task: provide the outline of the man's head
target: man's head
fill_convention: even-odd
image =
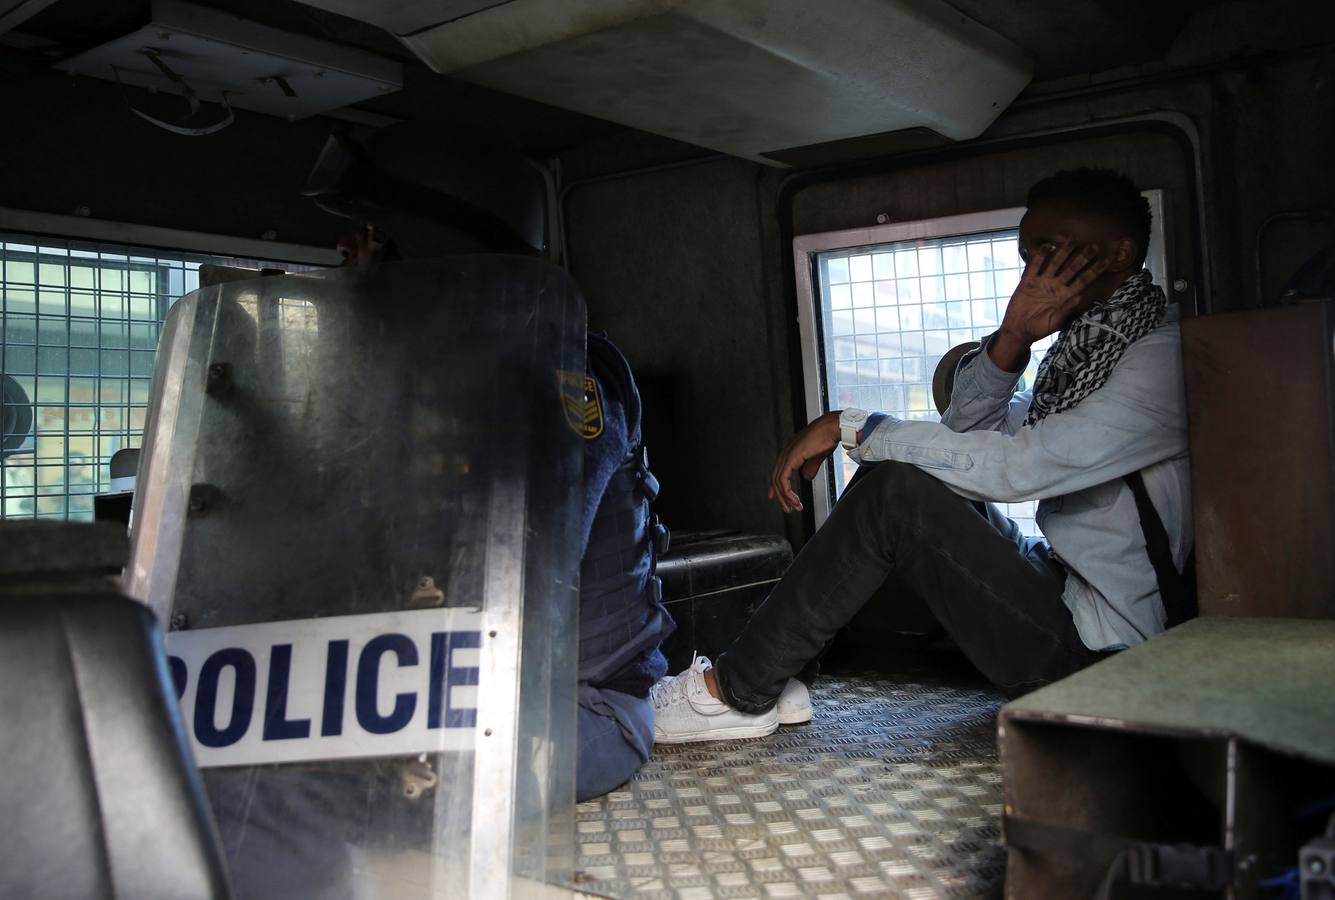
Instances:
[[[1108,262],[1107,271],[1086,290],[1078,313],[1106,300],[1128,278],[1142,268],[1148,251],[1151,221],[1151,214],[1148,202],[1129,178],[1112,170],[1081,168],[1057,173],[1035,184],[1029,192],[1026,213],[1020,224],[1020,255],[1026,261],[1045,244],[1060,246],[1067,243],[1096,246],[1100,257]]]
[[[415,258],[467,253],[496,253],[540,255],[544,246],[546,185],[539,171],[518,155],[467,144],[434,126],[406,123],[385,128],[361,143],[340,135],[330,136],[303,191],[327,211],[359,221],[359,231],[340,242],[340,248],[351,261],[365,261],[363,257],[385,258],[377,247],[387,244],[398,258]]]

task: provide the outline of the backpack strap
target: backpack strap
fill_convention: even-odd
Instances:
[[[1099,900],[1128,896],[1140,897],[1151,895],[1135,888],[1157,888],[1152,897],[1199,897],[1207,891],[1216,895],[1233,884],[1235,865],[1233,852],[1219,846],[1144,842],[1118,835],[1006,816],[1003,822],[1005,841],[1008,847],[1041,856],[1058,865],[1088,865],[1104,871],[1105,876],[1093,898]]]
[[[1194,548],[1187,558],[1184,572],[1179,572],[1172,558],[1171,545],[1164,525],[1148,494],[1140,470],[1123,476],[1134,497],[1149,559],[1154,570],[1167,618],[1166,627],[1171,628],[1198,615],[1198,605],[1194,580]]]

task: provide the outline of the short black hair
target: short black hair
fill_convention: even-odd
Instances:
[[[1059,172],[1038,182],[1030,189],[1026,205],[1032,207],[1047,202],[1066,202],[1083,211],[1096,212],[1111,217],[1137,243],[1138,253],[1137,264],[1142,266],[1147,255],[1150,236],[1152,217],[1149,203],[1129,177],[1113,170],[1094,168],[1080,168]]]

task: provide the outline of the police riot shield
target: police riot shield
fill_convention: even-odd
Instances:
[[[579,535],[585,316],[582,300],[565,273],[535,258],[478,255],[249,280],[202,288],[177,302],[164,328],[135,507],[127,588],[167,622],[169,663],[238,897],[529,897],[572,873]]]

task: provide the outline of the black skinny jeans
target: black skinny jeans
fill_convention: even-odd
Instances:
[[[1085,648],[1063,601],[1064,574],[1044,542],[1028,539],[993,505],[971,503],[919,468],[896,461],[862,467],[830,514],[735,641],[717,659],[716,674],[723,699],[736,709],[757,714],[771,708],[788,680],[816,657],[839,629],[846,625],[891,574],[924,602],[964,653],[989,680],[1015,697],[1097,662],[1105,655]]]

